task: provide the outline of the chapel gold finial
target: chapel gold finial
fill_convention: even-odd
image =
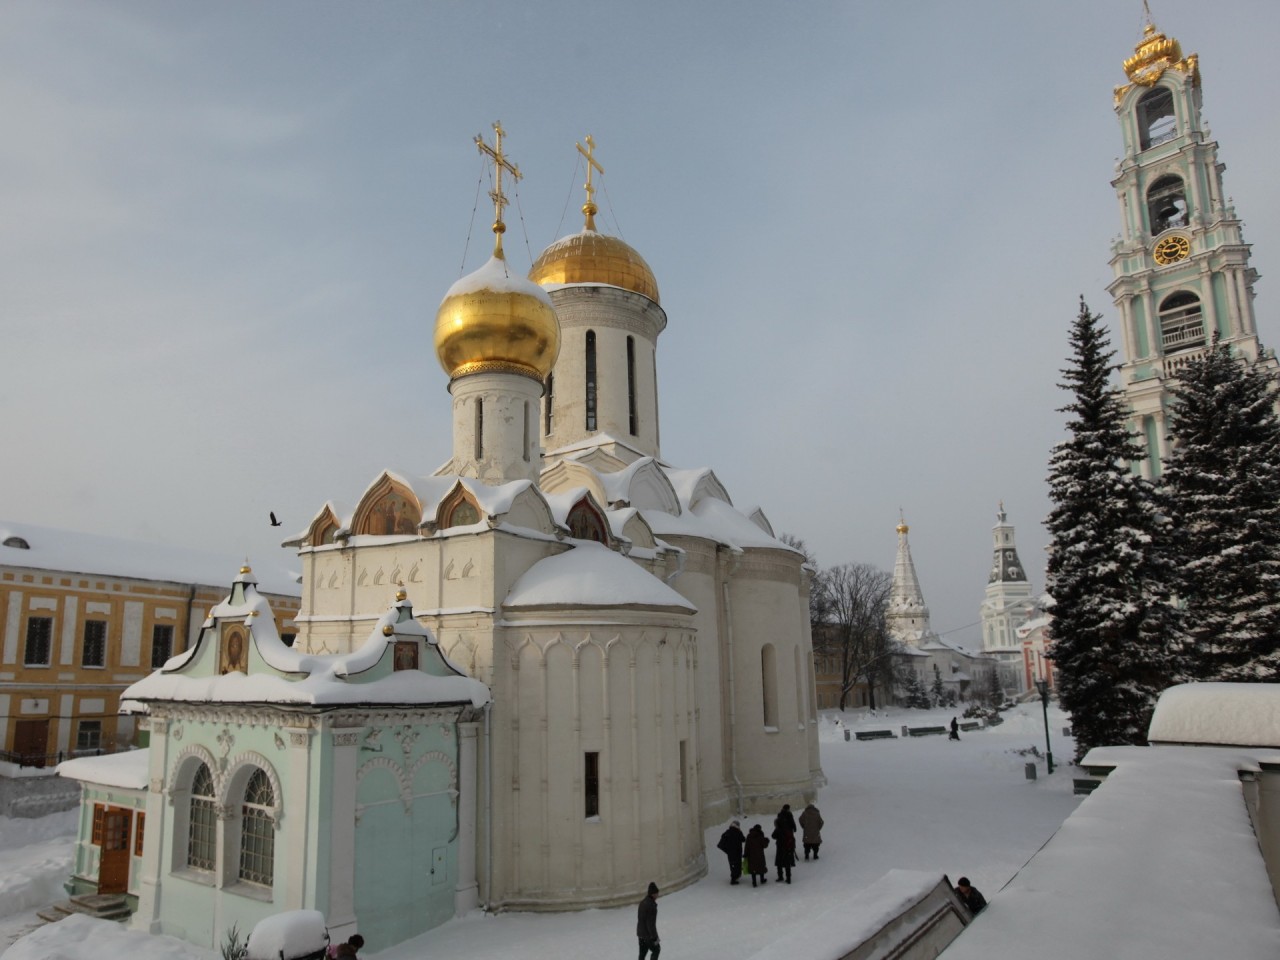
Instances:
[[[492,228],[495,235],[494,257],[504,259],[502,247],[502,235],[506,230],[503,218],[503,208],[509,203],[502,189],[502,178],[504,169],[517,181],[523,177],[517,166],[509,160],[502,150],[502,140],[505,133],[499,121],[492,124],[495,135],[494,147],[484,142],[482,135],[477,135],[474,140],[480,152],[488,157],[494,162],[495,174],[495,188],[489,194],[494,204],[495,218]]]
[[[587,160],[587,177],[585,188],[587,195],[587,200],[581,209],[585,216],[585,229],[594,232],[596,231],[594,216],[598,210],[594,200],[595,188],[593,184],[593,171],[598,171],[603,177],[605,170],[594,157],[595,144],[591,135],[586,135],[585,140],[587,146],[585,150],[581,144],[575,144],[579,153]]]
[[[909,528],[905,521],[904,512],[900,507],[900,521],[895,531],[900,535],[906,534],[909,532]]]

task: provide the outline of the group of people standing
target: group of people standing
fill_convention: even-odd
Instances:
[[[789,804],[785,804],[775,818],[771,836],[774,842],[774,864],[777,871],[777,882],[791,883],[791,872],[797,861],[796,833],[801,830],[805,860],[818,859],[823,820],[816,806],[810,802],[800,816],[798,824]],[[739,820],[733,820],[728,828],[721,836],[717,846],[728,858],[731,885],[738,885],[743,871],[744,860],[754,888],[767,882],[768,865],[766,851],[770,844],[770,837],[766,837],[761,824],[754,824],[744,836]]]

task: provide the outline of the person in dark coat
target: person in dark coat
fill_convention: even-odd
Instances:
[[[824,822],[818,809],[813,803],[809,803],[799,817],[799,825],[802,831],[802,838],[806,862],[812,853],[814,861],[818,859],[818,852],[821,842],[821,832]]]
[[[753,887],[767,883],[766,874],[768,870],[767,858],[765,852],[769,844],[769,840],[763,833],[761,825],[755,824],[750,829],[745,840],[745,854],[747,869],[751,876]]]
[[[773,837],[776,842],[775,849],[775,864],[778,882],[784,882],[791,884],[791,870],[796,862],[796,845],[795,841],[796,823],[789,804],[785,804],[775,819]]]
[[[968,877],[962,877],[958,880],[955,892],[974,917],[988,905],[984,896],[970,884]]]
[[[959,727],[957,718],[953,716],[950,722],[950,730],[949,739],[958,741],[960,740],[959,733]]]
[[[730,871],[731,885],[738,885],[742,870],[743,847],[746,839],[740,828],[739,820],[733,820],[730,826],[720,837],[717,848],[727,855]]]
[[[660,941],[657,929],[657,900],[659,889],[655,883],[650,882],[647,889],[647,895],[638,905],[637,926],[637,935],[639,942],[639,960],[646,960],[646,956],[651,956],[653,960],[657,960],[660,953]]]

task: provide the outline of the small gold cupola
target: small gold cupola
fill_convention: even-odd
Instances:
[[[656,303],[660,303],[657,281],[651,269],[640,254],[622,240],[597,232],[594,218],[599,209],[594,202],[593,172],[605,173],[603,168],[595,158],[593,137],[586,136],[586,149],[580,143],[575,146],[587,161],[586,201],[581,209],[584,215],[584,226],[581,232],[564,237],[546,248],[534,263],[528,278],[539,285],[596,284],[615,286],[643,295]]]
[[[495,188],[490,194],[495,206],[495,245],[493,255],[482,268],[452,284],[437,311],[433,342],[439,362],[451,380],[471,374],[486,372],[514,372],[542,382],[551,370],[559,353],[560,331],[554,308],[544,289],[524,278],[510,273],[501,244],[505,226],[501,212],[508,201],[501,187],[504,170],[517,180],[521,177],[518,167],[502,152],[503,128],[495,122],[495,146],[488,145],[480,135],[475,138],[479,151],[494,160]]]

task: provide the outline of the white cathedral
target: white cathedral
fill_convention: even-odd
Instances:
[[[480,737],[478,795],[458,798],[478,809],[476,897],[491,909],[579,908],[634,901],[651,881],[675,889],[706,873],[703,830],[737,812],[767,812],[811,799],[821,783],[805,557],[778,540],[763,512],[740,512],[710,468],[680,469],[661,458],[656,341],[667,323],[654,274],[634,248],[595,229],[592,172],[601,171],[589,143],[584,228],[546,248],[525,278],[509,267],[502,250],[503,175],[517,176],[495,124],[495,144],[477,143],[495,164],[496,245],[488,263],[450,288],[436,314],[435,351],[451,382],[453,454],[432,476],[385,468],[344,507],[329,501],[295,540],[303,568],[298,650],[342,655],[360,644],[398,586],[448,658],[493,692]]]

